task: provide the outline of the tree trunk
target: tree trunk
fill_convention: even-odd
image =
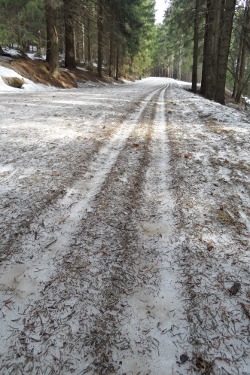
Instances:
[[[236,85],[235,84],[236,87],[234,91],[234,96],[237,102],[240,102],[242,94],[248,80],[249,76],[246,77],[245,70],[246,65],[247,67],[247,61],[249,54],[249,50],[246,43],[248,35],[247,36],[248,32],[247,28],[249,27],[250,21],[250,12],[249,1],[247,0],[246,2],[244,16],[243,25],[242,27],[241,38],[239,56],[238,58],[239,62],[237,65],[236,75],[235,79]]]
[[[207,0],[206,26],[204,40],[203,67],[202,78],[201,93],[207,98],[218,102],[224,104],[225,98],[224,100],[227,68],[230,44],[236,0]]]
[[[57,77],[60,71],[59,60],[59,46],[58,42],[57,23],[57,17],[56,6],[53,0],[45,0],[46,23],[47,35],[47,49],[46,60],[50,66],[50,70],[53,76]]]
[[[97,21],[98,31],[98,74],[101,79],[102,75],[103,54],[103,0],[99,0],[98,7],[98,17]]]
[[[78,41],[76,51],[76,55],[80,63],[85,61],[85,42],[84,44],[85,38],[85,31],[84,24],[81,24],[77,35],[77,39]]]
[[[212,63],[212,68],[211,93],[211,99],[215,99],[217,87],[217,83],[218,67],[219,62],[220,44],[221,30],[223,26],[224,8],[224,2],[229,0],[215,0],[214,7],[214,25],[213,29],[214,31],[213,42]]]
[[[84,40],[85,42],[84,24],[80,23],[77,25],[77,29],[75,29],[75,55],[76,61],[80,62],[81,63],[86,61],[85,54],[85,45]]]
[[[238,81],[237,88],[235,96],[236,102],[240,102],[242,93],[244,88],[245,80],[245,68],[246,64],[247,52],[246,46],[244,43],[241,51],[241,55],[239,69]]]
[[[111,16],[110,23],[110,32],[109,37],[110,41],[109,46],[109,77],[113,77],[114,69],[114,29],[114,18],[113,11]]]
[[[214,22],[214,0],[207,0],[206,22],[205,29],[204,41],[203,58],[203,69],[202,73],[201,92],[202,95],[209,99],[212,99],[212,93],[211,84],[213,77],[213,52]]]
[[[86,46],[87,44],[86,51],[86,61],[85,61],[89,66],[90,67],[92,66],[92,62],[91,49],[91,41],[90,24],[90,20],[88,17],[87,22],[86,39]]]
[[[225,92],[227,69],[228,60],[230,45],[231,37],[233,25],[233,20],[235,9],[236,4],[236,0],[226,0],[223,14],[222,18],[222,22],[218,55],[218,60],[217,75],[216,86],[215,101],[225,105]]]
[[[193,59],[192,78],[192,90],[195,94],[197,91],[197,77],[198,63],[198,59],[199,39],[199,14],[200,4],[200,0],[196,0],[195,6],[194,25],[194,35],[193,39],[194,43],[193,50]]]
[[[220,20],[221,20],[222,7],[224,0],[207,0],[206,23],[205,33],[204,40],[203,65],[201,92],[202,95],[211,100],[214,99],[216,90],[217,64],[218,66],[218,50],[220,30],[221,24]]]
[[[118,82],[119,76],[119,47],[117,44],[116,59],[116,74],[115,78]]]
[[[178,52],[178,56],[179,54],[178,59],[178,79],[181,80],[182,80],[182,48],[181,46]]]
[[[65,34],[65,67],[70,68],[76,68],[75,49],[75,39],[73,21],[73,17],[71,9],[72,3],[71,6],[68,2],[68,0],[64,0],[64,14]]]
[[[243,45],[243,33],[241,33],[239,47],[238,55],[237,59],[237,63],[235,73],[234,80],[234,84],[232,97],[235,98],[238,90],[239,80],[239,75],[241,64],[241,60]]]
[[[207,62],[206,57],[207,59],[208,38],[209,29],[208,26],[208,10],[207,8],[206,15],[205,27],[204,38],[203,54],[202,71],[202,75],[200,92],[204,97],[207,89],[207,66]]]

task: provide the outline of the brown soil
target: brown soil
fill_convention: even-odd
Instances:
[[[14,70],[18,73],[24,77],[33,81],[34,82],[50,86],[53,86],[61,88],[72,88],[77,87],[79,82],[83,83],[89,81],[102,83],[109,83],[113,82],[113,79],[109,77],[104,75],[103,78],[99,78],[97,73],[93,71],[85,71],[78,69],[67,69],[67,71],[62,69],[58,77],[56,78],[52,76],[49,69],[49,65],[43,60],[33,60],[26,58],[21,58],[19,59],[14,59],[10,62],[6,62],[0,61],[0,65],[1,65]]]

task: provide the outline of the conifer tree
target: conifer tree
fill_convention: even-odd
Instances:
[[[207,0],[206,25],[204,43],[203,66],[203,73],[201,87],[201,92],[206,98],[215,100],[223,105],[225,102],[225,90],[228,60],[231,36],[233,25],[233,18],[236,4],[236,0]]]
[[[47,31],[47,47],[46,60],[50,66],[50,70],[53,76],[57,77],[60,71],[59,58],[59,44],[57,26],[57,18],[59,3],[55,0],[45,0],[46,25]]]
[[[63,3],[64,18],[65,32],[65,67],[70,68],[76,68],[75,47],[75,38],[74,25],[75,21],[74,19],[77,13],[77,5],[78,5],[76,0],[71,1],[71,4],[68,0],[64,0]]]
[[[230,71],[234,79],[233,96],[237,102],[240,102],[243,93],[247,94],[247,86],[250,79],[250,25],[250,7],[249,0],[245,0],[245,4],[242,4],[237,8],[235,25],[233,33],[233,42],[231,56],[231,66]]]

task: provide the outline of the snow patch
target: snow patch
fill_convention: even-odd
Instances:
[[[41,84],[34,83],[34,82],[30,80],[25,78],[13,70],[2,66],[0,66],[0,92],[8,91],[13,92],[17,92],[21,93],[23,90],[26,91],[30,91],[30,92],[55,90],[55,88],[50,86],[46,86]],[[18,78],[24,81],[23,85],[22,85],[21,89],[12,87],[6,84],[2,78],[2,77],[9,78]]]

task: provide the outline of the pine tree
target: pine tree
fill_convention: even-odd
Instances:
[[[159,44],[158,48],[160,56],[159,60],[161,61],[161,70],[170,77],[187,80],[191,80],[191,76],[193,61],[193,38],[195,7],[195,0],[188,1],[186,0],[173,0],[170,7],[166,12],[163,26],[158,29],[158,38]],[[200,33],[198,35],[200,39]]]
[[[63,0],[64,21],[65,29],[65,67],[70,68],[76,68],[75,47],[75,42],[74,23],[74,19],[77,9],[77,4],[76,0],[73,0],[70,4],[68,0]]]
[[[236,0],[227,0],[222,11],[220,26],[221,24],[219,43],[218,60],[216,81],[216,90],[214,98],[217,103],[225,104],[225,93],[227,70],[228,60],[229,54],[231,37],[233,26],[233,20],[235,9],[236,4]]]
[[[237,102],[240,102],[244,89],[247,95],[247,85],[249,81],[250,77],[250,63],[249,59],[250,53],[250,7],[249,0],[246,0],[244,6],[238,6],[237,13],[236,22],[233,34],[234,34],[233,41],[231,63],[231,68],[230,70],[233,76],[234,80],[233,96]]]
[[[224,105],[225,101],[225,92],[227,68],[230,44],[236,0],[207,0],[206,25],[204,43],[203,66],[203,72],[201,88],[201,92],[206,98],[214,100]]]
[[[104,0],[98,0],[98,6],[97,4],[98,9],[97,18],[98,40],[98,73],[99,77],[102,77],[103,53],[103,34],[104,30],[103,26],[104,22]]]
[[[59,44],[57,26],[57,18],[59,3],[55,0],[45,0],[46,23],[47,31],[47,49],[46,60],[50,67],[51,74],[56,77],[57,77],[60,71],[59,58]]]
[[[35,45],[39,48],[42,42],[40,36],[44,34],[45,26],[45,22],[43,0],[0,0],[0,44],[4,46],[9,45],[14,45],[19,48],[24,50],[28,50],[30,44]]]
[[[198,64],[199,44],[199,20],[200,4],[200,0],[196,0],[195,3],[194,25],[194,34],[193,38],[194,42],[193,49],[193,58],[192,77],[192,90],[195,94],[197,91],[197,87],[198,71],[197,73],[198,68]]]

